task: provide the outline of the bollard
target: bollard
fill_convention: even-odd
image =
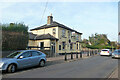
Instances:
[[[95,52],[97,56],[97,49]]]
[[[89,53],[89,49],[88,52],[88,57],[90,54]]]
[[[92,53],[92,52],[91,50],[90,53],[90,57]]]
[[[84,51],[80,52],[80,58],[82,58],[82,54],[83,52]]]
[[[71,51],[71,59],[73,59],[73,53]]]
[[[92,50],[92,54],[94,57],[94,50]]]
[[[78,53],[76,51],[76,58],[78,58]]]
[[[65,51],[65,61],[67,61],[67,55]]]
[[[87,51],[87,56],[89,56],[89,51]]]

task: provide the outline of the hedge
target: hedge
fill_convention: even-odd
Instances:
[[[17,23],[19,24],[16,23],[14,24],[1,24],[0,27],[2,27],[2,50],[21,50],[26,49],[26,48],[28,44],[28,38],[29,40],[28,33],[28,27],[25,25],[21,23]]]

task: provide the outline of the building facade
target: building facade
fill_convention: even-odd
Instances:
[[[52,16],[48,16],[47,19],[47,24],[44,25],[30,30],[32,32],[30,33],[29,34],[29,42],[28,46],[37,46],[43,48],[45,47],[45,50],[50,49],[56,54],[54,55],[65,53],[65,52],[68,53],[74,52],[72,53],[79,52],[81,49],[81,37],[82,33],[81,33],[66,26],[55,21],[53,21],[53,16],[51,15]],[[50,48],[47,48],[48,47]]]

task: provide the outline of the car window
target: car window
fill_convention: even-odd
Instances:
[[[20,56],[23,56],[23,58],[31,57],[31,53],[29,52],[25,52]]]
[[[120,53],[120,51],[116,50],[116,51],[113,52],[115,53]]]
[[[39,55],[42,55],[42,52],[38,52]]]
[[[32,51],[31,54],[32,52],[32,56],[39,56],[40,54],[36,51]]]
[[[109,51],[107,50],[101,50],[104,51]]]

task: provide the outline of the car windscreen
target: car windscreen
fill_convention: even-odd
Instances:
[[[17,52],[19,51],[12,53],[7,56],[6,58],[14,58],[22,52]]]

